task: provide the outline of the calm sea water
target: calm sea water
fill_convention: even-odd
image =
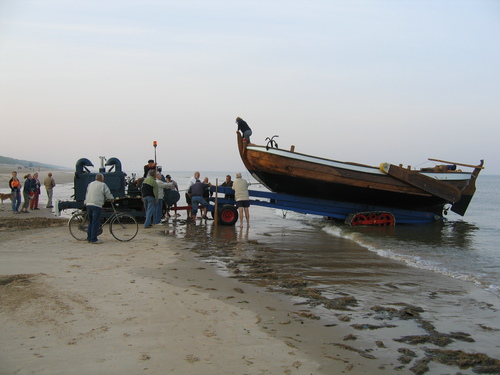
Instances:
[[[311,244],[316,244],[320,252],[330,250],[336,239],[341,238],[353,241],[368,251],[375,253],[381,257],[396,260],[408,266],[428,270],[454,278],[470,282],[500,296],[500,230],[500,176],[480,175],[477,182],[477,190],[465,216],[462,217],[450,211],[446,217],[446,221],[420,225],[401,225],[390,228],[366,227],[350,227],[338,222],[328,221],[320,217],[258,207],[252,208],[252,229],[249,234],[250,238],[265,239],[271,242],[294,243],[298,248],[301,240],[306,248],[305,257],[311,256]],[[172,174],[183,190],[192,174],[188,172]],[[271,232],[283,237],[294,237],[300,235],[300,239],[288,241],[270,240],[269,236],[260,236]],[[225,175],[220,173],[205,173],[213,184],[218,177],[219,184],[223,182]],[[251,189],[265,189],[254,180],[248,173],[242,172],[244,178],[254,183]],[[301,249],[294,248],[295,253]]]
[[[368,252],[374,253],[383,258],[390,258],[408,266],[427,270],[453,278],[467,281],[500,296],[500,225],[500,176],[480,175],[477,182],[477,191],[464,218],[450,212],[446,221],[422,225],[402,225],[389,228],[367,227],[350,227],[338,222],[328,221],[320,217],[258,207],[252,207],[252,227],[245,235],[245,239],[255,239],[275,245],[286,251],[290,251],[311,269],[301,257],[310,258],[315,273],[321,273],[328,278],[328,267],[336,267],[330,262],[314,261],[313,258],[328,259],[327,253],[338,251],[335,247],[340,239],[354,242]],[[193,172],[173,172],[171,177],[178,182],[181,192],[181,204],[184,203],[184,191]],[[57,186],[54,193],[55,199],[68,200],[73,194],[73,184],[62,184]],[[225,178],[225,172],[202,172],[202,177],[208,176],[211,183],[222,183]],[[249,174],[242,171],[243,177],[253,183],[252,189],[265,189],[251,178]],[[242,237],[237,227],[229,236]],[[41,195],[41,205],[46,198],[45,193]],[[235,172],[229,172],[233,177]],[[335,252],[335,257],[341,256]]]
[[[327,224],[320,228],[333,236],[345,237],[352,240],[383,257],[399,260],[412,267],[426,269],[458,279],[469,281],[500,296],[500,245],[498,241],[500,237],[500,176],[494,176],[480,175],[477,182],[477,190],[464,218],[450,211],[447,217],[447,221],[422,225],[402,226],[396,226],[388,230],[384,228],[353,228],[341,225]]]

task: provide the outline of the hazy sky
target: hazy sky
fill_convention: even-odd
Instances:
[[[287,149],[293,144],[297,152],[379,166],[383,162],[430,166],[427,157],[474,164],[485,158],[486,173],[500,175],[500,0],[403,1],[267,0],[258,1],[122,0],[0,0],[0,155],[73,168],[79,158],[89,158],[98,168],[100,155],[121,159],[124,171],[141,169],[148,159],[154,157],[153,141],[158,141],[157,158],[164,170],[245,171],[236,147],[236,116],[244,118],[253,129],[252,142],[265,145],[265,138],[276,135],[279,146]]]

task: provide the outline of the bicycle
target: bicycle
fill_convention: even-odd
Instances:
[[[113,212],[100,226],[98,233],[98,235],[102,234],[104,225],[109,224],[110,232],[117,241],[125,242],[130,241],[135,238],[138,232],[138,224],[135,218],[131,215],[127,213],[118,213],[113,203],[111,205]],[[87,212],[79,211],[72,215],[72,216],[69,220],[68,225],[70,233],[76,240],[83,241],[87,241],[87,231],[89,223]]]

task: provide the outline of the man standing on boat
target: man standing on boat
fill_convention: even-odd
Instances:
[[[240,131],[241,131],[242,134],[244,139],[249,143],[250,143],[250,136],[252,135],[252,131],[249,126],[244,120],[239,117],[237,117],[235,122],[238,124],[238,128],[237,132]]]

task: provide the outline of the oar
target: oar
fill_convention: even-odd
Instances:
[[[477,166],[475,165],[465,164],[453,162],[436,159],[428,158],[428,160],[432,161],[441,162],[449,164],[453,164],[467,167],[474,168],[484,169],[484,167],[477,165]]]

